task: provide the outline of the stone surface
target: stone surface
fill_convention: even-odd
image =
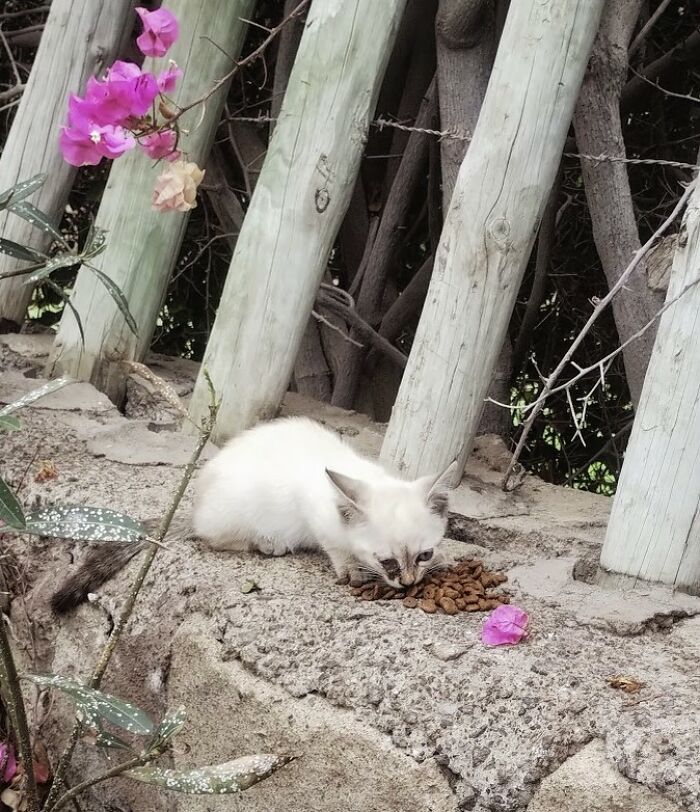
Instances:
[[[529,639],[514,648],[487,649],[479,642],[483,615],[429,616],[395,602],[363,603],[335,584],[327,561],[310,554],[271,559],[251,555],[215,554],[178,540],[159,553],[104,684],[108,690],[142,704],[155,718],[180,701],[190,709],[189,722],[175,746],[177,764],[200,764],[263,748],[266,743],[309,754],[240,799],[179,800],[123,780],[97,789],[81,805],[84,810],[189,809],[381,809],[386,812],[421,809],[510,812],[567,810],[546,780],[568,766],[593,738],[604,741],[608,769],[689,812],[700,810],[700,693],[697,688],[700,628],[693,599],[682,597],[680,609],[646,586],[626,595],[616,609],[613,593],[573,579],[573,561],[588,572],[598,556],[608,500],[545,485],[528,476],[515,496],[497,491],[504,460],[503,446],[481,437],[464,485],[475,515],[455,518],[453,550],[483,557],[490,567],[509,569],[511,598],[530,613]],[[21,412],[23,430],[0,435],[1,474],[19,488],[23,504],[74,503],[109,506],[146,519],[164,510],[181,473],[174,463],[136,465],[102,456],[92,443],[99,431],[121,432],[127,448],[144,435],[115,410],[79,412],[71,399],[65,411],[38,404]],[[22,589],[12,602],[12,626],[20,640],[29,640],[27,617],[32,618],[31,668],[87,676],[126,592],[138,562],[100,590],[98,599],[59,623],[46,608],[52,588],[85,553],[83,545],[5,537],[2,551],[20,568]],[[311,411],[369,451],[377,446],[383,429],[364,418],[314,405]],[[58,701],[41,731],[51,748],[61,746],[71,721],[64,703]],[[74,778],[95,770],[101,754],[81,745],[77,753]],[[643,682],[641,691],[629,695],[609,685],[615,675]],[[35,474],[43,458],[56,464],[57,478],[36,483]],[[0,401],[8,400],[17,378],[5,371],[0,381]],[[365,789],[364,807],[354,807],[349,793]],[[261,591],[243,595],[241,583],[255,580]],[[332,806],[319,806],[318,791],[327,788]],[[290,398],[286,410],[310,408],[301,399]],[[85,403],[100,403],[100,396],[86,388]],[[182,437],[182,447],[191,450],[193,439]]]
[[[248,791],[240,807],[253,812],[280,809],[280,797],[286,809],[308,812],[381,812],[418,809],[422,812],[456,812],[455,801],[447,780],[433,759],[418,763],[393,746],[390,738],[366,725],[351,712],[333,707],[317,695],[294,699],[287,692],[249,674],[239,661],[222,662],[213,622],[197,618],[183,623],[175,636],[168,692],[171,706],[186,704],[190,721],[179,738],[187,753],[176,757],[176,765],[189,768],[258,752],[299,753],[302,758],[278,772],[274,778]],[[188,812],[231,809],[231,799],[186,799],[176,807]],[[223,748],[221,740],[221,729],[228,731]]]
[[[551,775],[543,780],[528,808],[528,812],[616,812],[680,812],[680,807],[642,786],[637,785],[626,779],[615,769],[606,756],[604,742],[595,740],[569,759]]]

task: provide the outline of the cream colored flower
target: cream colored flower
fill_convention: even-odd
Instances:
[[[157,179],[153,193],[152,204],[153,208],[162,211],[187,211],[196,207],[196,191],[204,176],[205,171],[199,168],[196,163],[179,160],[171,163]]]

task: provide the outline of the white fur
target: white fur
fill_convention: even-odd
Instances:
[[[335,433],[306,418],[286,418],[264,423],[230,440],[203,468],[194,488],[193,532],[212,547],[223,551],[257,549],[266,554],[281,555],[301,549],[321,548],[329,557],[339,578],[358,575],[358,570],[370,570],[395,586],[397,580],[388,578],[379,561],[392,558],[409,563],[400,572],[413,569],[404,579],[420,580],[424,570],[436,560],[415,567],[415,555],[438,546],[442,539],[446,523],[445,516],[430,510],[429,501],[438,489],[436,476],[407,482],[389,474],[378,464],[359,455]],[[331,482],[326,469],[352,479],[352,488],[339,488]]]

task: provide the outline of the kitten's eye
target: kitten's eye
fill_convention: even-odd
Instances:
[[[380,561],[381,566],[388,572],[399,570],[399,566],[398,561],[394,558],[389,558]]]
[[[416,562],[426,562],[430,560],[433,556],[433,549],[424,551],[417,555]]]

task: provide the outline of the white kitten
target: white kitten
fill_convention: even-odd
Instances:
[[[448,500],[443,481],[449,473],[407,481],[392,476],[378,464],[364,458],[331,431],[307,418],[281,418],[258,426],[232,439],[204,466],[196,482],[192,522],[194,533],[212,548],[224,550],[257,550],[268,555],[281,555],[301,549],[321,549],[328,555],[339,579],[350,577],[353,583],[379,576],[393,587],[419,582],[426,571],[439,562],[438,549],[446,527]]]

